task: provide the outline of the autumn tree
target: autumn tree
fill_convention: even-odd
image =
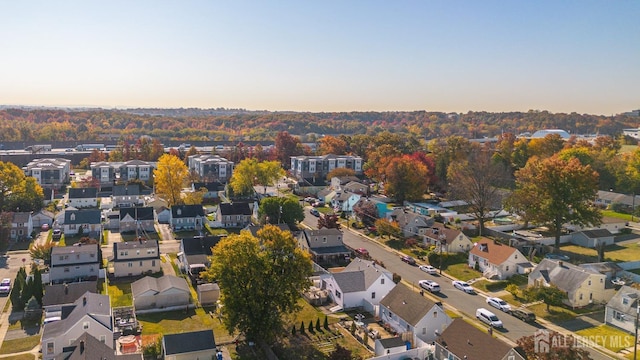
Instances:
[[[341,225],[339,222],[339,218],[338,215],[332,214],[325,214],[318,217],[318,229],[326,228],[329,229],[340,229]]]
[[[195,205],[202,204],[203,202],[204,197],[208,191],[207,190],[206,188],[200,188],[190,192],[185,193],[183,197],[183,201],[185,205]]]
[[[586,347],[575,346],[577,341],[570,335],[563,335],[554,331],[541,330],[544,337],[541,341],[539,333],[523,337],[517,340],[517,344],[524,353],[527,359],[546,360],[590,360],[592,359]],[[544,339],[544,348],[539,347]],[[548,349],[546,346],[548,343]]]
[[[428,189],[429,184],[427,180],[429,175],[427,167],[420,162],[413,160],[408,154],[403,156],[394,158],[390,160],[384,172],[385,184],[385,193],[389,196],[394,198],[397,203],[401,204],[406,200],[414,200],[421,199]]]
[[[378,146],[374,151],[369,152],[368,156],[368,160],[363,167],[365,174],[370,178],[380,181],[385,181],[385,171],[388,164],[393,158],[401,156],[400,151],[389,144]]]
[[[276,224],[284,223],[292,227],[303,220],[305,216],[303,208],[295,198],[285,197],[269,197],[261,200],[258,210],[258,216],[261,223]]]
[[[176,205],[182,203],[181,195],[181,191],[183,187],[183,182],[188,176],[188,169],[184,162],[179,158],[173,155],[165,154],[159,158],[156,170],[155,168],[153,173],[155,188],[155,192],[165,198],[170,206]]]
[[[440,187],[445,187],[448,182],[447,175],[449,164],[456,161],[466,159],[471,149],[471,144],[469,140],[460,136],[448,136],[450,137],[434,139],[428,143],[428,148],[435,158],[436,175],[440,182]]]
[[[0,162],[0,211],[24,212],[37,211],[42,208],[42,202],[44,198],[44,193],[42,188],[33,177],[27,177],[21,169],[12,163],[6,162]]]
[[[221,289],[221,302],[223,306],[222,321],[228,333],[242,332],[247,339],[272,343],[285,334],[285,317],[295,313],[299,310],[300,293],[306,290],[310,285],[309,278],[312,274],[312,263],[308,254],[301,250],[290,232],[281,230],[272,224],[258,230],[256,238],[247,231],[225,237],[213,248],[213,256],[211,266],[202,276],[209,279],[216,279]]]
[[[39,259],[43,260],[47,264],[51,263],[50,262],[51,250],[55,245],[52,240],[48,240],[44,243],[33,242],[29,247],[29,253],[32,259]]]
[[[470,211],[477,218],[479,225],[479,235],[484,235],[484,223],[486,218],[491,210],[502,206],[501,202],[495,200],[499,198],[500,187],[499,186],[505,182],[506,174],[505,170],[502,164],[494,162],[488,149],[477,148],[475,151],[471,152],[467,160],[453,162],[449,167],[448,174],[450,197],[466,202]]]
[[[547,135],[543,138],[535,138],[530,140],[528,146],[529,153],[533,156],[537,156],[541,158],[545,158],[550,157],[558,152],[564,148],[565,142],[559,134],[552,133]]]
[[[277,161],[269,161],[259,162],[253,158],[248,158],[237,164],[229,183],[236,195],[249,195],[253,193],[255,185],[261,185],[264,187],[264,191],[266,194],[266,187],[272,184],[279,179],[284,176],[284,171]]]
[[[353,210],[356,215],[365,226],[372,226],[379,217],[378,214],[378,210],[374,202],[367,199],[362,199],[354,205]]]
[[[390,221],[386,219],[382,218],[375,221],[376,232],[382,236],[386,236],[399,238],[402,236],[402,232],[398,223],[394,221]]]
[[[327,180],[330,180],[335,177],[355,176],[355,172],[353,169],[349,168],[344,168],[340,167],[332,170],[327,174]]]
[[[297,137],[291,136],[288,132],[284,131],[285,132],[279,132],[276,136],[275,142],[276,156],[284,168],[287,169],[290,167],[290,157],[299,155],[303,154],[303,150],[302,145],[300,141]]]
[[[321,155],[333,154],[334,155],[345,155],[347,152],[347,144],[345,140],[337,137],[329,136],[323,136],[319,141],[319,145],[318,154]]]
[[[582,165],[576,157],[565,162],[556,155],[547,159],[531,158],[525,167],[516,172],[516,188],[507,200],[507,206],[519,212],[525,213],[528,219],[549,226],[555,236],[555,249],[559,248],[562,227],[566,223],[595,226],[599,225],[601,221],[601,213],[594,203],[597,194],[598,174],[588,165]],[[522,199],[527,199],[523,203]],[[524,203],[527,207],[523,208]]]

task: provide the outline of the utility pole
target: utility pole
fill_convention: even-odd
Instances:
[[[640,312],[640,304],[637,304],[636,311],[635,328],[634,347],[634,355],[633,359],[636,360],[637,360],[637,353],[638,333],[638,323]]]

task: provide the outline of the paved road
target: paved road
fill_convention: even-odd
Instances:
[[[361,234],[344,229],[343,242],[351,248],[366,248],[372,258],[382,262],[387,270],[400,275],[404,281],[412,285],[417,289],[419,280],[428,279],[436,281],[441,286],[441,293],[432,295],[446,306],[452,307],[470,318],[475,318],[475,310],[481,307],[488,308],[497,315],[504,325],[504,331],[495,330],[514,343],[523,336],[533,335],[535,331],[546,327],[540,324],[528,324],[510,315],[490,307],[486,302],[486,297],[480,294],[474,295],[467,294],[453,287],[451,279],[445,276],[426,274],[416,266],[412,266],[402,262],[399,255],[395,252]],[[303,223],[313,229],[317,229],[317,218],[308,213],[310,209],[308,206],[305,210],[306,217]],[[612,358],[604,355],[595,349],[591,349],[591,355],[594,360],[603,360]]]

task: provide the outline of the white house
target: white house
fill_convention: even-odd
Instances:
[[[67,203],[71,206],[79,209],[84,208],[97,208],[97,196],[98,188],[70,188],[68,192],[68,199]]]
[[[100,240],[102,237],[101,212],[97,209],[75,210],[66,209],[64,212],[64,216],[63,227],[65,235],[75,235],[81,232],[84,236],[88,236]]]
[[[506,279],[515,274],[525,274],[532,266],[531,264],[521,252],[515,248],[500,243],[489,239],[483,238],[473,247],[469,253],[468,262],[469,267],[476,268],[476,263],[484,277],[490,279],[494,278],[502,280]]]
[[[159,309],[168,308],[176,306],[185,306],[189,305],[191,296],[188,284],[184,278],[170,275],[165,275],[159,278],[147,276],[132,283],[131,288],[134,306],[136,310],[154,309]]]
[[[98,253],[99,249],[97,244],[84,244],[78,243],[78,246],[56,246],[51,249],[50,281],[56,283],[68,280],[85,279],[98,278],[100,266]]]
[[[373,313],[380,300],[392,290],[396,285],[393,281],[393,277],[392,273],[371,261],[360,259],[359,258],[354,260],[340,272],[334,273],[328,273],[321,276],[321,288],[329,291],[330,296],[337,306],[347,309],[359,307],[363,307]]]
[[[620,328],[632,334],[636,331],[635,321],[637,313],[636,312],[639,305],[640,294],[640,290],[627,286],[622,286],[612,298],[608,302],[605,309],[605,323]]]
[[[113,266],[115,277],[135,276],[150,273],[156,273],[160,271],[161,267],[159,244],[157,240],[139,240],[141,241],[119,242],[113,243],[113,258],[110,259]]]
[[[434,302],[428,298],[400,283],[384,297],[380,302],[379,311],[378,315],[383,322],[390,325],[397,333],[401,334],[404,339],[410,339],[413,348],[424,346],[423,345],[430,344],[451,324],[452,320],[445,312],[441,303]]]
[[[428,229],[424,237],[424,242],[428,245],[435,245],[438,252],[442,251],[452,253],[458,253],[470,251],[473,246],[473,244],[469,238],[461,231],[447,226],[441,223],[435,222],[429,231]]]
[[[54,214],[51,212],[47,210],[42,209],[36,213],[33,213],[32,216],[33,225],[34,229],[40,228],[42,225],[46,224],[50,226],[50,228],[53,224],[54,218]]]

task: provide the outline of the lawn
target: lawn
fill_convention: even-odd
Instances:
[[[445,270],[446,273],[453,277],[463,281],[467,281],[472,279],[481,278],[483,274],[473,268],[469,268],[468,264],[464,263],[462,264],[453,264],[448,266]]]
[[[637,261],[640,257],[640,246],[635,243],[627,244],[622,246],[617,244],[605,247],[605,261],[623,262],[630,261]],[[562,251],[580,255],[592,257],[595,259],[597,256],[596,250],[575,245],[568,245],[560,247]]]
[[[111,307],[133,306],[133,301],[131,291],[131,283],[123,283],[111,284],[111,282],[108,286],[108,293],[110,297],[111,301]]]
[[[10,340],[6,340],[2,343],[2,347],[0,349],[0,354],[7,354],[32,350],[32,349],[40,344],[41,336],[40,334],[35,335],[17,339]],[[33,357],[29,358],[33,360]]]
[[[577,335],[588,337],[590,342],[594,342],[598,345],[602,346],[614,352],[618,352],[623,349],[632,346],[634,340],[633,336],[625,332],[606,325],[601,325],[599,326],[585,329],[576,332]]]
[[[123,242],[129,242],[136,241],[137,237],[135,233],[125,233],[127,234],[120,233]],[[143,235],[144,234],[140,234],[138,235],[144,238],[144,239],[155,240],[160,240],[159,234],[157,233],[150,232]]]
[[[233,337],[228,334],[221,321],[214,313],[214,308],[199,308],[195,309],[184,310],[147,314],[141,314],[137,316],[138,321],[142,324],[142,335],[166,334],[195,331],[209,329],[213,329],[216,336],[216,340],[220,342],[230,341]]]
[[[627,214],[615,212],[611,210],[601,210],[603,217],[607,217],[620,219],[628,221],[631,221],[632,216],[629,214]]]

